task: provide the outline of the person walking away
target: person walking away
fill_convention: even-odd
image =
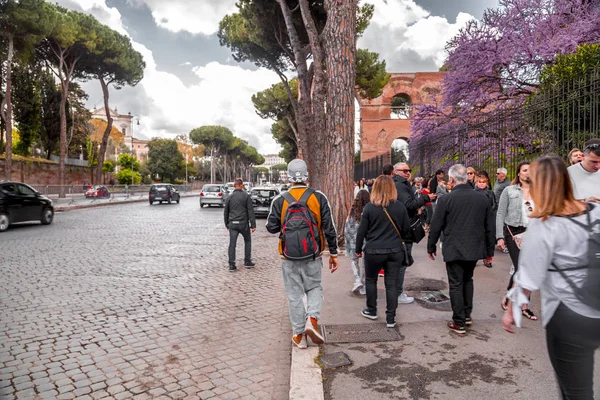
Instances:
[[[370,196],[369,192],[360,190],[353,201],[349,215],[346,220],[345,224],[344,235],[346,247],[346,253],[350,256],[352,269],[355,279],[352,291],[355,295],[357,294],[366,295],[364,265],[361,269],[360,262],[360,258],[356,257],[356,253],[362,253],[362,248],[360,251],[356,251],[356,237],[361,216],[364,208],[370,201]]]
[[[411,174],[411,168],[405,163],[397,163],[394,167],[394,173],[393,180],[397,191],[398,199],[405,207],[407,211],[411,225],[419,222],[418,210],[427,203],[435,200],[437,195],[433,194],[427,195],[423,195],[418,198],[414,195],[409,181]],[[408,263],[401,268],[398,281],[399,304],[409,304],[413,302],[414,298],[406,295],[403,291],[403,285],[406,268],[414,262],[412,255],[412,247],[415,240],[414,236],[410,230],[407,235],[403,237],[406,248]]]
[[[585,202],[600,202],[600,139],[593,139],[585,142],[583,151],[584,157],[581,162],[568,167],[568,171],[573,189],[575,198]]]
[[[290,319],[293,331],[292,342],[301,349],[307,348],[307,335],[316,344],[325,343],[318,322],[323,303],[321,270],[323,265],[321,256],[326,243],[329,249],[329,268],[332,273],[338,269],[337,235],[333,221],[331,208],[327,198],[323,193],[306,186],[309,178],[306,163],[300,159],[294,159],[288,165],[288,180],[293,183],[289,191],[275,197],[272,202],[266,225],[267,231],[273,234],[280,234],[278,250],[282,258],[282,271],[284,286],[288,300]],[[303,302],[305,294],[307,301],[306,309]]]
[[[521,245],[526,231],[529,220],[528,215],[532,213],[534,209],[534,202],[530,194],[529,162],[521,162],[517,167],[516,176],[511,185],[506,188],[502,193],[498,207],[498,211],[496,215],[496,237],[498,246],[501,250],[508,249],[513,266],[512,271],[507,288],[507,291],[513,287],[514,275],[518,269],[518,262]],[[528,319],[537,320],[537,316],[524,304],[522,312]],[[504,295],[501,305],[505,311],[507,307],[508,299]]]
[[[386,293],[386,322],[388,329],[396,326],[396,310],[398,305],[399,273],[406,265],[406,251],[403,240],[410,230],[408,213],[402,202],[397,199],[397,194],[393,179],[388,176],[382,175],[375,180],[370,203],[365,206],[360,222],[357,234],[356,245],[357,257],[362,257],[363,241],[367,240],[364,247],[366,287],[366,308],[361,311],[361,315],[372,320],[377,319],[377,288],[378,272],[382,267],[384,270],[384,281]]]
[[[546,330],[547,348],[563,399],[593,399],[594,353],[600,346],[600,260],[598,256],[600,249],[600,205],[593,203],[583,203],[575,200],[567,168],[559,157],[543,157],[531,164],[531,196],[536,205],[519,258],[519,267],[514,279],[515,285],[509,295],[511,301],[502,319],[503,328],[513,334],[513,323],[520,327],[521,317],[519,311],[522,304],[527,305],[530,291],[541,291],[542,323]]]
[[[237,177],[234,181],[234,190],[225,202],[224,215],[224,219],[225,225],[229,231],[230,238],[228,251],[229,267],[229,272],[234,272],[237,270],[235,262],[236,256],[236,246],[239,233],[244,237],[244,266],[247,268],[252,268],[256,265],[251,261],[251,232],[254,233],[256,229],[256,224],[253,205],[251,197],[243,190],[243,180]]]
[[[448,174],[452,191],[438,200],[430,228],[427,246],[427,250],[430,259],[435,260],[436,254],[436,245],[442,231],[449,232],[445,237],[444,245],[442,250],[448,277],[451,304],[453,313],[452,320],[447,323],[448,328],[455,333],[466,334],[466,327],[472,325],[473,295],[474,291],[473,276],[475,266],[478,260],[484,259],[486,263],[492,263],[493,259],[495,243],[494,238],[494,215],[488,198],[484,195],[473,190],[467,182],[467,168],[459,164],[451,167]]]
[[[581,150],[577,148],[573,148],[568,154],[568,158],[570,165],[574,165],[581,162],[584,158],[584,154]]]

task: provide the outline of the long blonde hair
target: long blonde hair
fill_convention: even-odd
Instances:
[[[380,175],[374,182],[372,191],[371,196],[371,203],[383,207],[387,207],[391,201],[395,201],[397,198],[397,191],[392,177],[384,175]]]
[[[563,160],[555,156],[544,156],[533,162],[530,166],[531,183],[530,184],[530,194],[535,205],[535,209],[529,217],[532,218],[541,218],[544,222],[549,216],[581,214],[585,209],[585,205],[574,198],[573,190],[569,174]]]

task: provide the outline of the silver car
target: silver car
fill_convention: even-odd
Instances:
[[[200,192],[199,203],[201,209],[205,205],[211,206],[212,205],[216,205],[220,207],[224,207],[225,201],[229,194],[227,187],[225,185],[217,184],[205,184]]]

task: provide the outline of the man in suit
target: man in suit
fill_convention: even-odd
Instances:
[[[449,168],[449,185],[453,188],[450,194],[438,198],[431,224],[427,246],[427,251],[431,259],[435,260],[437,242],[442,232],[444,233],[443,256],[446,266],[450,290],[450,297],[453,314],[452,320],[447,325],[450,330],[459,334],[466,334],[466,327],[472,324],[471,314],[473,307],[473,275],[475,266],[478,260],[484,259],[484,263],[491,263],[493,259],[495,243],[495,219],[494,212],[487,197],[483,194],[473,190],[467,183],[467,168],[459,163]]]

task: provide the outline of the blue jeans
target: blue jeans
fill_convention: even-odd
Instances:
[[[304,333],[305,330],[306,318],[310,316],[318,320],[321,312],[323,301],[321,278],[323,263],[321,257],[314,260],[293,261],[289,260],[282,260],[282,271],[284,286],[288,300],[290,319],[294,335]],[[303,299],[306,294],[307,300],[307,307],[304,306]]]

